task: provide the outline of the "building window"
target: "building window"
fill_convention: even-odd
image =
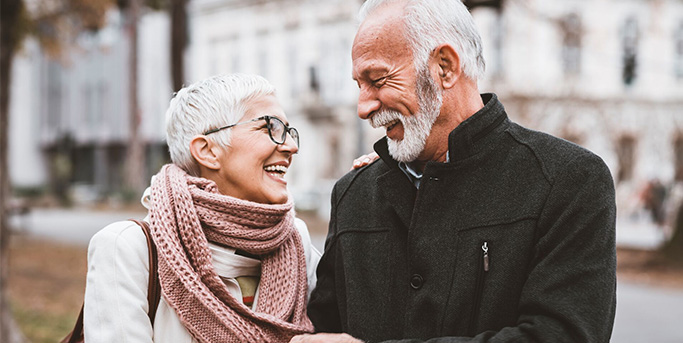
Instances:
[[[626,135],[619,138],[618,140],[616,149],[618,161],[617,183],[620,183],[624,181],[628,181],[632,179],[635,162],[635,158],[636,140],[634,136]]]
[[[58,62],[48,61],[47,66],[46,80],[47,86],[47,105],[45,106],[46,124],[51,133],[58,131],[62,128],[62,101],[65,97],[62,77],[61,72],[61,67]]]
[[[317,69],[316,66],[309,66],[308,80],[309,82],[309,90],[317,94],[320,92],[320,86],[319,82]]]
[[[571,13],[563,18],[560,23],[563,37],[562,56],[563,69],[566,74],[577,74],[580,72],[581,60],[581,47],[582,29],[580,17],[575,13]]]
[[[675,52],[674,62],[675,64],[675,72],[677,80],[683,80],[683,21],[681,21],[678,26],[674,34],[675,46],[674,50]]]
[[[299,95],[299,59],[300,59],[297,46],[296,44],[296,40],[292,34],[287,47],[288,63],[288,76],[290,92],[290,98],[297,99]]]
[[[637,65],[637,55],[639,35],[638,23],[634,17],[630,17],[625,22],[621,32],[622,36],[622,77],[625,85],[630,85],[635,81]]]
[[[268,32],[265,31],[257,33],[257,41],[260,42],[260,48],[257,53],[257,63],[258,73],[265,78],[268,79],[271,77],[270,72],[269,58],[269,54],[271,47],[269,40]]]
[[[504,60],[503,62],[504,54],[504,40],[505,36],[504,19],[500,11],[496,11],[496,17],[491,24],[492,46],[493,50],[492,54],[491,73],[495,78],[502,78],[504,73]]]

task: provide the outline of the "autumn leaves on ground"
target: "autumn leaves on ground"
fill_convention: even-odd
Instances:
[[[83,301],[86,269],[86,248],[81,246],[69,246],[19,235],[14,235],[10,244],[10,265],[9,296],[14,316],[22,331],[29,341],[35,343],[57,342],[67,334],[73,326]]]
[[[72,246],[55,243],[23,235],[17,234],[12,237],[10,255],[10,270],[9,293],[14,315],[20,327],[31,343],[57,342],[69,332],[74,323],[83,300],[86,268],[86,248],[82,246]],[[683,266],[675,266],[663,259],[654,252],[638,250],[618,249],[618,272],[620,280],[683,289]]]

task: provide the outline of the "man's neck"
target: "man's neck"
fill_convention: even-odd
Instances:
[[[427,139],[424,150],[415,161],[410,163],[411,167],[422,173],[428,161],[442,162],[446,162],[449,148],[449,135],[459,125],[484,107],[484,104],[476,88],[476,83],[473,83],[475,89],[469,89],[462,93],[470,95],[466,96],[460,95],[460,98],[454,100],[454,92],[445,92],[441,113],[432,127],[430,135]]]
[[[432,161],[438,162],[442,162],[442,163],[447,161],[448,151],[448,144],[446,144],[446,150],[433,156],[432,158],[424,159],[419,158],[414,161],[408,164],[415,170],[423,173],[426,166],[427,162]]]

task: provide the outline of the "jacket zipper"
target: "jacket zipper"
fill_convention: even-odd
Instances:
[[[482,253],[481,254],[480,265],[478,269],[478,274],[475,291],[475,297],[474,306],[472,311],[470,320],[469,333],[471,337],[476,335],[477,324],[477,320],[479,315],[482,298],[484,282],[486,277],[487,272],[490,270],[490,264],[489,249],[488,242],[484,241],[481,246]]]

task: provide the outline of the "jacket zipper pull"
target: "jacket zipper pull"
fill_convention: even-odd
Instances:
[[[489,262],[488,247],[487,242],[484,242],[482,246],[483,254],[484,271],[487,272],[489,271]]]

